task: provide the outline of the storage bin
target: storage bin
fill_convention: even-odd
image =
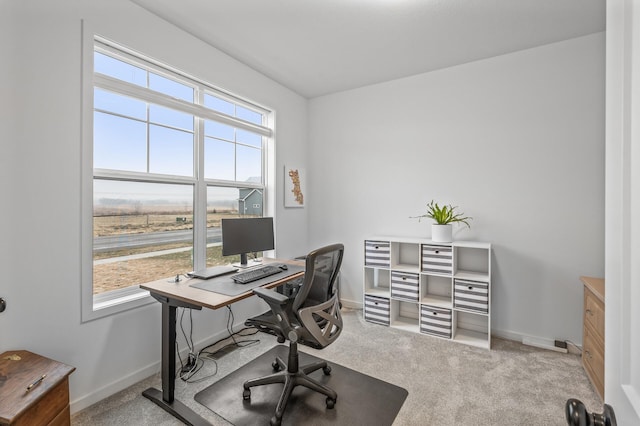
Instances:
[[[430,245],[422,245],[422,271],[424,272],[437,273],[451,275],[453,267],[452,250],[452,246]]]
[[[365,241],[365,265],[367,266],[388,268],[390,265],[390,243],[383,241]]]
[[[420,329],[421,333],[429,334],[450,339],[452,334],[452,311],[448,309],[439,308],[427,305],[421,305],[420,322]]]
[[[388,326],[390,323],[390,303],[389,299],[381,297],[365,295],[364,318],[367,321]]]
[[[454,307],[482,313],[488,313],[489,296],[488,283],[458,279],[454,279]]]
[[[399,299],[407,301],[416,302],[418,301],[419,293],[419,275],[415,273],[407,273],[395,271],[391,271],[391,297],[394,299]]]

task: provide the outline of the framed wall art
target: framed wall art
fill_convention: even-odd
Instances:
[[[306,194],[306,178],[304,169],[285,166],[284,173],[285,184],[284,203],[285,207],[299,208],[304,207]]]

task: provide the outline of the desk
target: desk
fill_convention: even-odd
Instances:
[[[252,289],[237,296],[229,296],[188,286],[197,280],[193,279],[174,284],[164,279],[139,286],[149,291],[151,295],[162,304],[161,325],[162,329],[161,358],[161,373],[162,391],[152,387],[144,391],[143,395],[186,424],[193,425],[206,425],[210,424],[184,404],[174,398],[176,373],[176,309],[180,307],[200,310],[204,307],[211,309],[218,309],[254,295]],[[278,280],[276,275],[274,281],[262,287],[273,288],[303,276],[304,271]],[[305,265],[299,261],[272,259],[265,259],[264,264],[273,263],[286,263],[294,265]]]

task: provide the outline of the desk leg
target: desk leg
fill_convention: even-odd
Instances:
[[[162,391],[154,388],[149,388],[141,394],[187,425],[211,425],[191,409],[179,401],[174,398],[175,387],[176,345],[176,308],[169,300],[157,298],[162,304],[162,348],[161,369]]]

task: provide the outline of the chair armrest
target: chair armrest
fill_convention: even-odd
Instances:
[[[280,293],[273,291],[274,290],[258,287],[253,289],[253,292],[258,296],[266,301],[270,305],[274,303],[281,306],[286,305],[289,300],[289,298]]]
[[[287,305],[290,303],[290,299],[284,295],[270,289],[258,287],[258,288],[253,289],[254,293],[266,302],[269,306],[274,316],[282,336],[290,340],[294,337],[289,334],[293,331],[295,334],[295,330],[292,325],[286,310]],[[294,340],[297,341],[297,333]]]

